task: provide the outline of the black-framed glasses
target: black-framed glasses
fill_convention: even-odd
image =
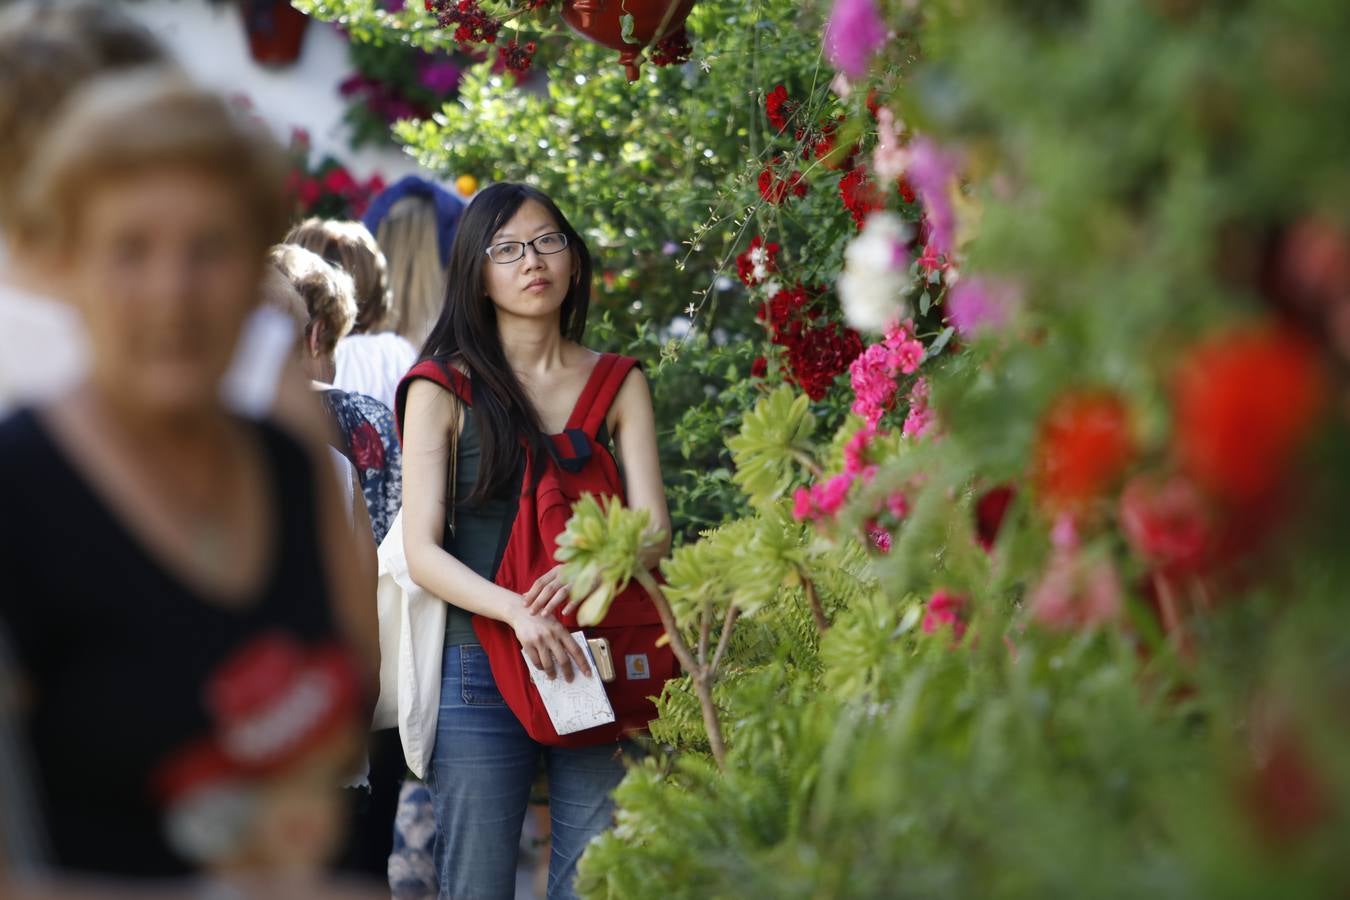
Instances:
[[[536,237],[529,241],[506,241],[489,246],[485,251],[490,260],[497,264],[509,264],[524,258],[526,245],[532,247],[539,255],[548,255],[560,252],[567,248],[568,242],[566,234],[559,232],[551,232]]]

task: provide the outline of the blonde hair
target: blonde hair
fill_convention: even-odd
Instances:
[[[79,210],[93,185],[174,166],[204,172],[235,185],[245,205],[260,253],[284,229],[288,213],[284,192],[285,160],[279,146],[260,126],[232,110],[222,98],[193,86],[173,70],[143,70],[102,80],[79,91],[45,137],[42,151],[32,162],[19,195],[15,224],[25,237],[52,245],[68,245],[75,237]]]
[[[350,275],[355,286],[355,297],[358,309],[352,332],[356,334],[381,331],[390,324],[391,302],[388,284],[386,260],[374,238],[361,222],[310,218],[293,227],[285,238],[285,243],[297,245],[317,254],[329,263]]]
[[[0,228],[14,228],[18,195],[27,168],[45,130],[49,128],[63,105],[82,85],[99,74],[166,62],[164,51],[149,32],[121,12],[101,2],[60,5],[26,2],[14,4],[0,16],[0,135],[5,136],[0,142]]]
[[[376,238],[386,257],[398,333],[419,347],[423,344],[445,302],[446,269],[440,262],[438,224],[435,202],[423,196],[407,196],[396,202],[378,226]]]
[[[269,251],[268,258],[302,300],[307,314],[302,326],[307,344],[313,334],[318,334],[318,351],[324,358],[332,355],[339,340],[350,332],[357,313],[353,292],[353,278],[311,251],[292,244],[279,244]]]

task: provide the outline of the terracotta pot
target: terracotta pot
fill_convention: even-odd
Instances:
[[[638,79],[641,50],[679,31],[696,0],[565,0],[561,12],[562,18],[571,29],[595,43],[620,51],[620,63],[624,65],[629,82]],[[630,43],[623,40],[623,18],[626,14],[633,16],[634,26]]]
[[[305,31],[309,23],[309,17],[292,7],[288,0],[240,0],[240,7],[251,56],[260,64],[278,66],[293,64],[299,57]]]

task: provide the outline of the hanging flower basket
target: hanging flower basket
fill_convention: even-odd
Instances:
[[[293,64],[300,56],[304,34],[309,22],[308,16],[292,7],[289,0],[239,0],[243,22],[248,38],[250,54],[259,63],[271,66],[283,66]]]
[[[621,52],[619,61],[625,68],[629,82],[638,79],[642,51],[650,46],[652,62],[659,65],[688,59],[689,46],[683,26],[696,0],[563,0],[561,17],[573,31],[593,42]]]

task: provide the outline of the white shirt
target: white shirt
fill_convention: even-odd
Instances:
[[[408,340],[392,332],[349,336],[338,342],[335,355],[336,369],[333,385],[344,391],[361,393],[374,398],[394,410],[396,386],[417,360],[417,350]]]

